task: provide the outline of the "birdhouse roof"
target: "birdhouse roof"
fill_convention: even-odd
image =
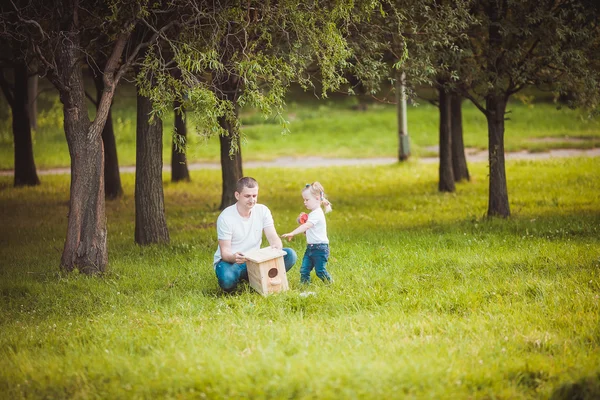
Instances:
[[[256,263],[262,263],[262,262],[286,255],[286,252],[282,250],[270,247],[266,247],[261,249],[252,251],[244,254],[246,259]]]

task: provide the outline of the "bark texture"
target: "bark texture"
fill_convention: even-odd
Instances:
[[[470,178],[465,153],[463,136],[462,115],[462,98],[456,94],[451,94],[451,137],[452,159],[452,164],[455,183],[464,180],[470,181]]]
[[[486,115],[488,127],[489,175],[489,188],[488,217],[510,217],[510,212],[508,198],[505,165],[504,142],[504,118],[508,96],[506,92],[498,90],[487,94],[486,99]],[[507,0],[501,0],[488,3],[488,14],[490,21],[488,30],[489,34],[489,49],[487,57],[487,69],[492,80],[489,85],[496,88],[500,83],[495,81],[496,71],[502,70],[501,66],[503,58],[503,36],[501,23],[508,10]]]
[[[486,100],[488,130],[489,154],[489,198],[487,215],[492,216],[509,217],[510,215],[505,167],[504,136],[504,118],[506,107],[506,101],[503,97],[490,95]]]
[[[71,183],[67,235],[60,265],[67,271],[78,269],[85,274],[94,274],[104,272],[108,264],[107,245],[107,227],[106,223],[103,174],[104,170],[104,156],[102,140],[100,133],[103,128],[102,120],[97,120],[93,125],[89,120],[85,96],[83,76],[79,61],[82,56],[79,50],[79,38],[77,33],[65,32],[65,40],[60,42],[58,49],[58,75],[55,79],[59,82],[60,99],[64,105],[64,119],[65,131],[71,159]]]
[[[438,190],[441,192],[455,192],[455,184],[452,165],[452,147],[450,103],[450,95],[441,87],[439,90],[439,111],[440,115],[439,128],[439,155],[440,159],[439,172],[439,181]]]
[[[151,123],[148,116],[152,110],[151,101],[138,93],[137,100],[136,156],[135,193],[135,242],[142,245],[157,243],[168,243],[170,239],[166,221],[162,177],[162,152],[163,148],[162,137],[162,121],[156,117]]]

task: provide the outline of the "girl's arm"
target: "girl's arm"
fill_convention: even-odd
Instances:
[[[288,241],[291,241],[295,235],[303,233],[314,226],[315,225],[311,222],[306,222],[298,227],[293,231],[289,233],[283,234],[282,237],[288,239]]]

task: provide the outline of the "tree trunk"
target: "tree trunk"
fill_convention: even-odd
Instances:
[[[104,148],[104,152],[105,164],[104,175],[105,195],[107,199],[113,200],[121,197],[123,192],[120,175],[115,137],[113,127],[111,110],[110,109],[102,133],[102,137]],[[103,76],[101,71],[97,71],[94,76],[94,80],[97,93],[97,102],[99,103],[104,87]]]
[[[397,107],[398,135],[399,142],[398,155],[399,161],[406,161],[410,156],[410,142],[408,133],[407,114],[407,103],[405,83],[405,73],[396,71],[395,91]]]
[[[226,136],[220,135],[220,149],[222,176],[222,200],[219,208],[222,210],[236,202],[235,193],[237,181],[243,177],[242,164],[242,158],[240,149],[237,153],[230,156],[229,152],[235,140],[238,143],[234,144],[239,148],[240,142],[238,135],[233,136],[232,130],[229,122],[223,118],[219,119],[220,124],[229,134]]]
[[[492,92],[486,96],[486,115],[488,126],[489,178],[489,184],[488,217],[496,216],[509,217],[510,213],[508,198],[505,165],[504,142],[504,118],[506,109],[507,97],[505,93],[499,92]],[[504,50],[503,46],[502,21],[507,12],[507,0],[502,0],[495,2],[490,2],[487,10],[490,21],[488,30],[489,36],[489,49],[487,53],[487,69],[491,76],[497,76],[498,71],[503,69],[498,65],[502,62]],[[495,88],[498,82],[492,81],[487,84]]]
[[[28,106],[30,125],[31,129],[36,130],[37,128],[37,107],[38,85],[38,74],[34,74],[28,77]]]
[[[59,90],[61,100],[64,105],[64,126],[71,159],[71,183],[67,235],[61,261],[61,267],[68,271],[76,269],[87,274],[92,274],[104,272],[108,263],[107,244],[107,227],[106,222],[103,174],[104,170],[104,159],[102,139],[100,133],[103,128],[102,120],[91,123],[88,116],[82,70],[79,61],[82,56],[79,50],[79,38],[77,33],[65,32],[65,39],[61,41],[58,50],[58,76],[55,80],[62,89]]]
[[[12,114],[12,121],[14,144],[14,186],[34,186],[40,184],[36,169],[33,152],[33,147],[29,111],[27,65],[21,64],[14,69],[14,88]]]
[[[238,180],[243,177],[241,149],[239,135],[235,126],[226,117],[222,117],[218,119],[220,125],[228,134],[220,136],[220,152],[222,175],[222,200],[219,208],[222,210],[236,202],[235,195],[234,196],[236,185]],[[218,84],[221,98],[231,101],[234,105],[234,109],[236,120],[239,112],[237,102],[238,96],[239,82],[236,77],[226,75],[217,77]],[[232,147],[238,150],[233,154],[229,154]]]
[[[443,87],[440,87],[439,92],[439,112],[440,116],[439,125],[439,155],[440,159],[439,172],[439,183],[438,190],[441,192],[455,192],[455,184],[452,165],[452,143],[451,130],[450,97],[449,93],[445,91]]]
[[[166,222],[162,178],[162,121],[156,117],[153,122],[149,122],[149,115],[152,110],[152,104],[150,100],[138,93],[137,100],[136,156],[135,193],[135,242],[142,245],[157,243],[168,243],[170,239]]]
[[[459,182],[464,179],[469,181],[470,179],[465,153],[463,137],[462,114],[462,98],[457,94],[451,94],[451,137],[452,159],[453,173],[455,182]]]
[[[186,158],[187,129],[184,117],[185,110],[180,102],[176,101],[174,105],[175,112],[174,113],[175,135],[179,135],[179,139],[173,138],[172,150],[171,175],[172,182],[186,181],[190,181],[189,173]],[[180,146],[179,148],[176,144],[176,139]]]
[[[510,216],[505,168],[504,139],[504,118],[506,107],[506,100],[502,97],[498,95],[490,95],[486,98],[487,120],[488,125],[489,161],[489,190],[488,217],[495,216],[506,217]]]

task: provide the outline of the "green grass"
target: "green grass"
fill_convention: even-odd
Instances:
[[[125,198],[107,204],[110,273],[94,278],[57,271],[67,223],[69,176],[47,176],[40,187],[14,189],[10,177],[0,177],[0,304],[0,398],[307,398],[459,398],[520,399],[543,398],[599,398],[600,389],[600,158],[582,158],[545,161],[508,161],[507,171],[512,218],[486,220],[487,170],[485,163],[470,164],[473,182],[459,184],[455,194],[437,193],[437,166],[412,162],[391,166],[314,169],[258,169],[246,171],[261,182],[260,201],[272,208],[279,234],[292,229],[302,205],[299,190],[303,183],[317,179],[323,183],[335,210],[327,216],[332,253],[328,269],[336,281],[331,287],[315,282],[307,288],[300,288],[298,266],[289,272],[291,291],[263,298],[245,285],[234,295],[224,295],[218,288],[211,263],[216,244],[214,223],[220,196],[220,171],[193,171],[191,184],[164,183],[171,245],[143,247],[133,244],[134,222],[133,174],[123,174]],[[299,236],[290,244],[302,256],[305,242]],[[299,296],[305,289],[316,293],[307,297]]]
[[[396,114],[393,104],[371,103],[367,112],[356,111],[351,108],[358,101],[353,97],[334,95],[329,99],[319,100],[303,93],[293,93],[288,101],[286,116],[290,123],[290,133],[282,135],[282,127],[270,119],[266,120],[254,111],[246,110],[241,113],[244,137],[242,152],[243,160],[272,160],[282,157],[320,156],[325,157],[396,157],[398,149]],[[540,152],[553,148],[587,148],[598,147],[600,143],[600,119],[587,119],[585,111],[564,108],[558,111],[553,103],[532,103],[526,105],[516,100],[509,105],[508,119],[506,123],[505,146],[507,151],[527,149]],[[40,127],[34,134],[34,154],[37,168],[65,167],[70,165],[68,150],[62,126],[62,108],[53,91],[47,91],[40,95]],[[122,87],[116,95],[113,110],[113,119],[120,165],[135,165],[135,127],[136,123],[135,94],[129,87]],[[430,148],[438,144],[438,109],[422,100],[419,105],[409,107],[408,113],[412,155],[427,156],[433,154]],[[464,102],[463,115],[465,146],[483,149],[487,148],[487,126],[483,114],[469,102]],[[189,121],[189,138],[188,159],[192,161],[219,162],[219,144],[217,138],[205,139],[195,133],[194,125]],[[7,115],[0,127],[0,169],[10,169],[14,166],[12,136],[9,119]],[[164,163],[170,163],[171,139],[173,122],[170,116],[164,120]],[[531,139],[554,138],[552,142]],[[581,139],[573,143],[572,138]]]

